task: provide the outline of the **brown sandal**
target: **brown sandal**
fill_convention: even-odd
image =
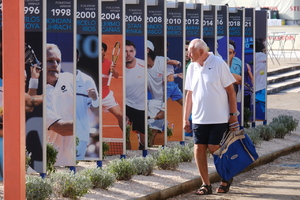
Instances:
[[[210,185],[204,184],[194,193],[197,195],[205,195],[212,194],[212,186]]]
[[[221,185],[218,187],[216,192],[219,193],[227,193],[228,192],[233,181],[233,178],[231,178],[231,179],[227,181],[222,179],[221,182],[226,183],[228,184],[226,186],[222,185]],[[220,190],[223,190],[223,192],[218,191]]]

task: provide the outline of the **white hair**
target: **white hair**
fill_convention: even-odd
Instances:
[[[201,49],[205,51],[208,51],[208,47],[207,45],[202,39],[196,38],[197,39],[193,39],[190,43],[191,47],[193,47],[197,49]]]

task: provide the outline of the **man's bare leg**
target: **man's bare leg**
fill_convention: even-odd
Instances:
[[[122,131],[123,129],[123,114],[119,105],[117,105],[107,110],[110,112],[117,118],[119,126],[121,129]]]
[[[208,174],[208,170],[207,155],[207,151],[208,145],[202,144],[194,144],[194,155],[196,164],[202,180],[202,184],[210,185],[210,182]]]

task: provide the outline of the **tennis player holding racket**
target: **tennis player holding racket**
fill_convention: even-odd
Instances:
[[[105,57],[107,50],[107,46],[106,44],[102,42],[102,105],[104,112],[110,112],[116,117],[118,121],[119,126],[123,131],[123,114],[119,105],[116,101],[114,97],[113,93],[114,92],[109,89],[109,85],[108,83],[110,75],[115,78],[118,78],[119,74],[116,68],[115,62],[110,61],[106,58]]]

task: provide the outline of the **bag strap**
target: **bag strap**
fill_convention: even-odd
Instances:
[[[255,160],[251,153],[249,151],[245,144],[244,145],[243,139],[240,139],[241,143],[243,146],[243,147],[248,154],[254,163]],[[246,137],[245,136],[245,138],[246,138]]]

